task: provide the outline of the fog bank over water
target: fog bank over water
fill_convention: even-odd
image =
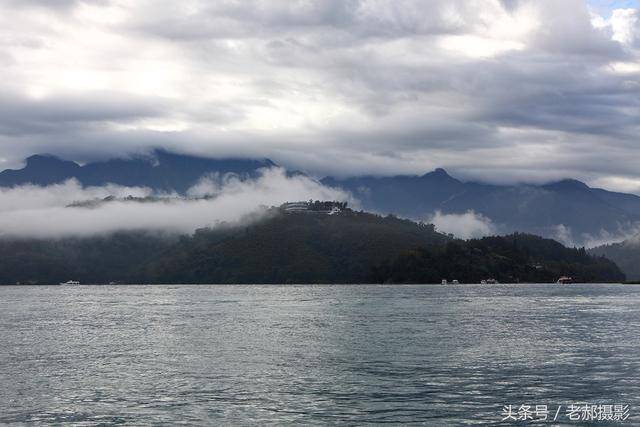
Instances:
[[[85,236],[108,233],[121,230],[159,230],[171,232],[189,233],[200,227],[214,226],[220,222],[235,222],[259,210],[261,206],[276,206],[288,201],[315,199],[356,202],[350,195],[340,190],[327,187],[306,176],[287,176],[283,168],[262,169],[257,179],[244,181],[233,175],[203,177],[189,192],[190,198],[179,198],[169,194],[159,194],[160,201],[142,202],[117,200],[92,206],[68,207],[73,202],[101,199],[108,196],[122,198],[130,195],[136,197],[152,196],[152,191],[146,188],[113,186],[82,188],[76,181],[70,180],[62,184],[40,187],[30,185],[0,190],[0,237],[25,237],[48,238],[71,236]]]

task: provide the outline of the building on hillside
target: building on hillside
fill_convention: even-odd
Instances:
[[[310,201],[289,202],[285,203],[280,206],[281,210],[287,213],[309,213],[333,215],[341,212],[347,208],[347,202],[327,201],[318,201],[308,200]]]
[[[282,204],[280,207],[283,211],[288,212],[308,212],[309,210],[309,203],[307,202],[289,202]]]

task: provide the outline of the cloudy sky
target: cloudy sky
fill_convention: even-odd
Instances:
[[[269,157],[280,164],[322,175],[420,173],[443,166],[456,176],[497,182],[542,181],[571,176],[604,187],[640,193],[640,5],[638,1],[576,0],[316,0],[169,1],[149,0],[0,0],[0,168],[19,167],[24,156],[44,151],[80,161],[138,152],[156,146],[202,155]]]

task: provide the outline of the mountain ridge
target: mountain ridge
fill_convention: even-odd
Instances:
[[[543,184],[523,184],[501,185],[470,181],[462,181],[452,176],[442,167],[421,175],[359,176],[344,178],[325,177],[320,180],[322,184],[349,192],[357,199],[364,210],[384,214],[392,214],[417,220],[428,220],[438,212],[443,215],[459,215],[471,212],[491,221],[491,228],[495,233],[502,234],[520,231],[558,239],[564,243],[582,245],[603,235],[612,236],[622,235],[640,224],[640,196],[592,188],[583,182],[569,178]],[[37,154],[27,158],[24,169],[0,171],[0,187],[11,187],[24,184],[47,185],[74,178],[84,186],[98,186],[112,184],[149,187],[157,191],[184,194],[204,175],[216,173],[233,173],[245,178],[256,178],[260,169],[278,166],[269,159],[228,158],[218,159],[179,154],[157,148],[147,157],[117,158],[82,165],[50,155]],[[308,176],[302,171],[288,172],[288,176]]]
[[[211,173],[233,173],[247,177],[256,177],[258,169],[278,166],[269,159],[221,158],[211,158],[179,154],[156,148],[150,155],[125,158],[114,158],[99,162],[91,162],[83,165],[48,154],[37,154],[28,157],[22,169],[8,169],[0,172],[0,187],[12,187],[27,184],[40,185],[44,186],[59,183],[68,179],[76,179],[84,186],[100,186],[108,184],[114,184],[126,186],[142,186],[161,191],[176,191],[183,194],[204,175]]]
[[[628,280],[636,281],[640,281],[640,263],[637,262],[640,258],[640,233],[633,236],[620,242],[601,245],[588,250],[590,254],[596,256],[603,256],[615,262],[627,277]]]
[[[463,182],[452,177],[443,170],[418,176],[405,175],[386,177],[369,176],[340,179],[326,177],[321,180],[324,184],[349,190],[359,199],[363,208],[383,214],[393,213],[416,219],[427,219],[426,214],[436,212],[443,214],[463,214],[471,211],[491,220],[498,234],[520,231],[541,235],[546,237],[571,239],[567,243],[581,244],[602,234],[618,235],[640,223],[640,196],[590,187],[583,182],[573,179],[565,179],[544,184],[526,184],[500,185],[477,182]]]

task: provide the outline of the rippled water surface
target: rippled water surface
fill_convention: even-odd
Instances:
[[[420,423],[428,425],[500,424],[503,404],[547,404],[553,407],[576,402],[630,404],[629,425],[640,425],[640,287],[617,285],[373,286],[235,286],[114,286],[0,287],[0,423],[117,424],[313,424]]]

